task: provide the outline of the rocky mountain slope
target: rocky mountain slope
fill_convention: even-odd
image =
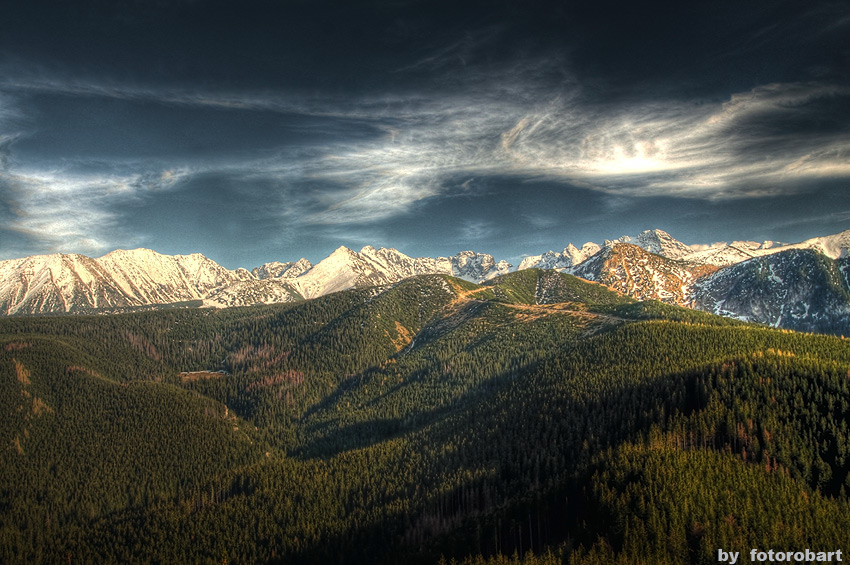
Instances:
[[[738,241],[695,250],[674,239],[663,230],[648,230],[636,236],[607,241],[595,254],[574,263],[562,253],[550,252],[541,256],[530,257],[520,265],[520,269],[535,265],[545,268],[554,268],[607,286],[639,300],[651,299],[710,312],[747,321],[803,331],[850,334],[850,230],[793,244]]]
[[[845,273],[840,267],[848,265],[846,260],[836,261],[812,249],[790,249],[783,252],[753,259],[721,270],[712,276],[701,279],[694,285],[691,293],[692,307],[725,316],[803,331],[832,332],[850,335],[850,290]]]
[[[640,300],[654,299],[673,304],[682,305],[687,302],[691,285],[698,279],[713,272],[716,268],[710,266],[696,265],[670,259],[648,251],[639,246],[627,243],[616,243],[608,245],[592,257],[567,272],[585,279],[602,283],[624,294]]]
[[[742,320],[797,330],[850,335],[850,258],[833,259],[815,248],[790,248],[723,267],[683,260],[676,261],[647,251],[636,245],[617,243],[608,246],[585,262],[566,271],[585,279],[600,282],[631,297],[641,300],[651,299],[705,311]]]

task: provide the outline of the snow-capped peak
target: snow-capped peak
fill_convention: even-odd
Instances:
[[[679,259],[691,253],[692,249],[683,243],[675,239],[666,232],[659,229],[645,230],[634,238],[634,243],[646,250],[652,253],[672,259]]]
[[[636,245],[652,253],[663,256],[670,259],[680,259],[692,253],[693,249],[681,242],[675,239],[666,232],[659,229],[654,229],[650,230],[646,230],[635,236],[631,236],[625,235],[613,240],[605,240],[604,246],[610,248],[621,243],[628,243]]]
[[[301,258],[296,262],[289,262],[283,263],[276,261],[267,263],[255,268],[251,271],[255,277],[261,280],[278,278],[283,279],[289,279],[294,278],[302,274],[311,268],[312,264],[305,258]]]

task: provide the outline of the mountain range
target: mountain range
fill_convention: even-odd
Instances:
[[[290,302],[315,298],[345,289],[397,283],[409,277],[426,274],[447,274],[472,282],[482,282],[510,272],[532,268],[554,269],[601,283],[638,300],[652,299],[754,322],[807,331],[850,333],[850,258],[850,230],[797,243],[736,241],[705,246],[687,246],[659,228],[597,244],[589,241],[580,248],[570,244],[561,251],[526,256],[517,268],[488,254],[466,251],[450,257],[412,258],[395,249],[366,246],[358,252],[342,246],[315,265],[303,258],[295,262],[270,262],[252,269],[229,270],[200,254],[168,256],[147,249],[117,250],[96,259],[77,254],[52,254],[0,261],[0,313],[5,315],[113,312],[170,305],[224,307]]]

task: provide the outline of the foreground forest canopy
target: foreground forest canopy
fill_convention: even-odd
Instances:
[[[718,548],[746,553],[752,549],[850,551],[850,432],[850,342],[839,337],[775,330],[654,302],[636,302],[597,285],[558,272],[529,269],[503,276],[481,286],[443,275],[417,276],[392,286],[351,290],[296,304],[212,310],[166,310],[120,315],[0,319],[0,563],[449,563],[716,563]]]

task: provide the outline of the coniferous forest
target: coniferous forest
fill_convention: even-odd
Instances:
[[[0,321],[0,563],[415,563],[502,564],[717,563],[718,548],[749,554],[750,549],[850,551],[850,343],[843,337],[781,331],[653,302],[636,302],[598,285],[556,272],[527,269],[478,285],[441,275],[414,277],[392,286],[349,290],[301,303],[215,310],[180,308],[116,315],[7,318]]]

